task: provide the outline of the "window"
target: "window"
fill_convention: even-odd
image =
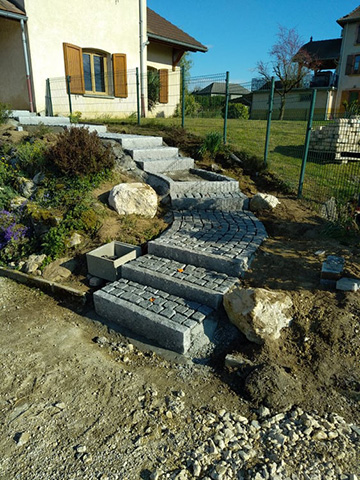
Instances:
[[[355,43],[358,44],[360,44],[360,24],[357,28],[356,41]]]
[[[85,88],[85,92],[90,93],[108,93],[108,88],[107,65],[107,60],[106,55],[97,53],[85,52],[83,50],[83,69]]]
[[[347,58],[346,68],[345,73],[347,75],[360,75],[360,54],[358,55],[349,55]]]
[[[71,44],[63,43],[65,67],[65,74],[71,77],[70,87],[71,93],[76,94],[114,95],[115,97],[124,98],[128,97],[127,82],[127,67],[125,54],[116,53],[112,55],[93,50],[84,50],[80,47]]]

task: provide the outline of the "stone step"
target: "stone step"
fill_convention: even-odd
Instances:
[[[199,193],[194,194],[190,193],[186,193],[185,195],[179,194],[170,194],[171,204],[174,209],[181,210],[213,210],[232,211],[236,211],[248,209],[249,201],[247,196],[240,192],[219,193],[214,192],[205,194]]]
[[[30,117],[36,116],[36,113],[25,110],[12,110],[10,114],[10,118],[12,118],[16,119],[19,117],[27,117],[32,116]]]
[[[25,116],[19,116],[14,118],[19,121],[20,124],[25,125],[38,125],[42,124],[48,126],[71,126],[69,117],[53,117],[35,116],[27,115]]]
[[[173,158],[159,159],[150,159],[141,161],[137,161],[139,167],[143,169],[146,173],[161,173],[165,172],[182,170],[186,169],[190,169],[194,167],[194,160],[190,158],[184,157],[171,157]]]
[[[186,353],[194,341],[198,342],[201,335],[206,342],[207,323],[213,324],[212,314],[213,310],[207,306],[179,297],[167,293],[167,292],[124,279],[110,284],[93,294],[95,310],[98,314],[136,333],[156,342],[160,346],[181,353]]]
[[[104,125],[85,124],[71,124],[71,127],[80,128],[84,128],[88,129],[90,133],[95,132],[96,132],[99,134],[104,133],[107,131],[107,127]]]
[[[141,284],[150,285],[155,288],[160,289],[174,295],[180,296],[199,303],[202,303],[216,309],[221,305],[223,295],[239,280],[235,277],[230,277],[224,273],[221,273],[192,265],[148,254],[140,257],[135,260],[125,264],[121,268],[121,277]]]
[[[121,144],[124,149],[129,150],[137,149],[142,148],[149,148],[162,146],[163,142],[162,137],[149,136],[143,135],[132,135],[115,133],[107,132],[98,136],[103,139],[110,140],[114,140]]]
[[[174,147],[161,146],[154,148],[147,148],[127,149],[128,153],[130,154],[134,161],[155,160],[161,160],[173,158],[178,156],[178,148]]]
[[[255,252],[267,236],[264,226],[251,212],[240,211],[232,212],[202,210],[174,212],[174,221],[171,227],[157,239],[148,243],[148,254],[165,257],[173,260],[206,268],[227,274],[231,276],[241,276],[249,267]]]

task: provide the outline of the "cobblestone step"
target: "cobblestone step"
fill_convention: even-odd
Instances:
[[[168,293],[183,297],[196,302],[202,303],[216,309],[221,305],[223,296],[234,284],[238,282],[238,278],[229,276],[225,274],[188,264],[148,254],[126,264],[121,267],[121,276],[123,278],[164,290]]]
[[[184,157],[170,157],[172,158],[160,159],[149,159],[141,161],[137,161],[138,165],[146,172],[151,173],[160,173],[170,171],[175,171],[187,169],[190,169],[194,167],[194,160],[190,158]]]
[[[186,193],[185,195],[179,194],[170,194],[171,202],[172,207],[178,210],[212,210],[235,211],[243,210],[248,208],[249,201],[246,195],[240,192],[230,192],[226,193],[218,192],[211,192],[206,194],[198,193],[194,194],[190,193]]]
[[[149,148],[145,148],[127,149],[128,153],[130,154],[134,161],[155,160],[164,160],[176,157],[178,157],[178,148],[174,147],[160,146],[159,147]]]
[[[107,140],[114,140],[121,144],[123,148],[128,150],[132,149],[145,148],[149,148],[162,146],[163,142],[162,137],[149,136],[141,135],[131,135],[107,132],[99,135],[100,138]]]
[[[119,280],[94,293],[94,301],[95,309],[98,314],[127,328],[133,332],[155,341],[160,346],[181,353],[186,353],[194,341],[198,342],[202,335],[206,341],[207,324],[213,323],[212,316],[213,310],[207,306],[173,295],[161,290],[124,279]]]
[[[174,212],[174,221],[170,229],[165,232],[162,236],[148,244],[148,252],[153,255],[166,257],[173,260],[206,268],[237,277],[242,275],[248,268],[255,252],[267,235],[263,225],[251,212],[233,212],[198,210],[196,211],[184,211]]]

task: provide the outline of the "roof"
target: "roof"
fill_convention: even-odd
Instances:
[[[203,45],[194,38],[149,8],[147,8],[147,31],[149,39],[158,42],[170,44],[174,46],[180,47],[185,50],[196,52],[196,51],[207,52],[207,47]]]
[[[10,1],[6,0],[0,0],[0,11],[2,10],[7,12],[16,14],[21,15],[25,15],[25,12],[14,6]]]
[[[336,68],[337,61],[340,57],[340,53],[342,40],[340,37],[335,39],[324,40],[318,41],[311,41],[302,46],[300,50],[304,50],[313,58],[321,63],[321,68],[332,69]]]
[[[224,95],[226,92],[226,86],[225,82],[214,82],[198,91],[196,91],[196,95],[215,95],[213,94]],[[250,91],[239,84],[229,83],[229,95],[245,95],[250,93]]]
[[[360,6],[359,6],[353,10],[353,11],[337,20],[337,22],[340,26],[344,26],[347,23],[355,22],[359,20],[360,20]]]

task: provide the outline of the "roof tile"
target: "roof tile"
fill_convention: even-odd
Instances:
[[[360,6],[359,6],[353,10],[353,11],[337,20],[337,23],[342,26],[343,26],[347,23],[354,22],[357,20],[360,20]]]
[[[147,8],[147,31],[151,40],[151,35],[155,35],[157,37],[161,37],[165,42],[170,43],[184,45],[184,44],[189,46],[189,50],[196,51],[200,51],[207,52],[207,47],[203,45],[195,39],[149,8]]]

